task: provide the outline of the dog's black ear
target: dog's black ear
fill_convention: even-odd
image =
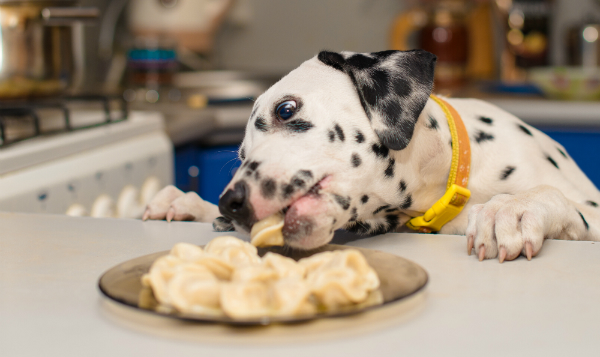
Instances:
[[[325,51],[319,52],[318,59],[325,64],[348,74],[355,86],[362,105],[374,129],[382,143],[390,149],[397,150],[404,149],[411,140],[416,122],[432,91],[436,56],[424,50],[398,51],[386,51],[362,54],[345,52],[339,53]]]

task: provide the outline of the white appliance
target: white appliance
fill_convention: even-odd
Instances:
[[[131,111],[126,120],[105,123],[102,111],[79,110],[70,113],[70,126],[75,127],[85,124],[86,128],[38,136],[0,147],[0,211],[82,215],[89,215],[97,217],[115,217],[140,218],[146,203],[160,188],[173,182],[173,152],[172,143],[164,131],[164,120],[160,113]],[[48,126],[52,119],[41,120],[41,127]]]

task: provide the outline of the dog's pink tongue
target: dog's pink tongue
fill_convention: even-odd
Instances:
[[[300,198],[294,202],[290,207],[286,214],[285,221],[286,225],[289,221],[300,218],[298,217],[313,216],[322,213],[322,201],[320,196],[312,194],[310,194]]]

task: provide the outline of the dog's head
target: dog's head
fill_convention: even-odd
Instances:
[[[374,213],[362,209],[369,200],[375,201],[373,188],[381,185],[380,180],[393,180],[395,161],[389,150],[402,150],[410,143],[416,122],[432,91],[435,56],[422,50],[409,51],[388,51],[365,54],[343,52],[339,53],[323,51],[284,77],[256,100],[239,153],[243,163],[220,198],[219,209],[224,216],[232,220],[237,229],[249,231],[255,222],[281,211],[285,213],[284,236],[287,245],[307,249],[325,244],[331,240],[334,230],[355,224],[365,215]]]

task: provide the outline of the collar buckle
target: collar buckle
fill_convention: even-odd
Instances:
[[[453,184],[452,184],[446,192],[431,208],[427,210],[423,216],[415,217],[406,223],[409,228],[424,233],[428,233],[434,231],[439,231],[442,227],[444,225],[454,218],[460,213],[470,197],[471,194],[469,189]]]

